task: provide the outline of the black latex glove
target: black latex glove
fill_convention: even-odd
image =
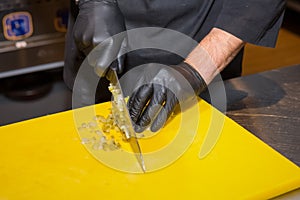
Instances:
[[[149,125],[152,132],[156,132],[163,126],[174,110],[176,106],[197,96],[207,87],[205,82],[197,71],[187,63],[183,62],[178,65],[167,67],[163,67],[156,70],[155,67],[157,68],[156,64],[149,64],[153,66],[148,67],[142,75],[137,84],[137,88],[130,97],[128,102],[129,112],[135,127],[135,132],[143,132]]]
[[[100,42],[102,44],[100,48],[97,48],[97,56],[95,56],[91,59],[89,59],[89,64],[94,67],[98,75],[105,76],[105,72],[109,66],[116,68],[117,72],[121,73],[123,69],[123,65],[122,60],[125,57],[119,57],[121,51],[125,48],[126,42],[124,39],[119,37],[117,40],[110,37],[121,32],[125,31],[125,26],[123,16],[115,0],[79,0],[79,12],[74,25],[73,30],[73,38],[79,51],[83,53],[86,57]],[[113,60],[118,57],[118,60],[112,65],[110,65]]]

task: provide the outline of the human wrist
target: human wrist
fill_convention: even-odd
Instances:
[[[201,75],[204,79],[207,84],[209,84],[215,76],[221,72],[233,59],[244,45],[245,43],[241,40],[233,35],[220,29],[214,28],[211,31],[198,45],[188,56],[185,61],[196,69]]]
[[[205,81],[196,69],[187,63],[185,62],[181,62],[180,64],[176,65],[175,70],[177,70],[180,74],[184,76],[184,78],[188,81],[195,92],[198,96],[205,88],[206,90],[207,85]]]
[[[232,60],[244,45],[245,44],[242,40],[235,36],[223,30],[217,28],[213,28],[209,34],[200,42],[201,47],[206,50],[212,61],[219,70],[220,71],[222,71]]]
[[[199,44],[188,56],[185,60],[184,62],[188,64],[192,67],[199,73],[206,83],[208,85],[212,80],[218,70],[216,65],[213,61],[211,57],[205,49]]]

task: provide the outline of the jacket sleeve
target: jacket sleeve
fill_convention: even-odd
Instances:
[[[215,27],[219,28],[228,32],[243,40],[243,41],[257,45],[271,47],[275,46],[278,34],[283,18],[285,6],[285,0],[224,0],[222,9],[216,22]]]

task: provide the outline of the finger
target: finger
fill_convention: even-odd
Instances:
[[[127,49],[127,38],[125,37],[120,47],[120,49],[117,56],[117,63],[118,61],[117,68],[117,73],[120,74],[123,72],[124,68],[125,58],[127,56],[125,56]]]
[[[132,107],[137,91],[136,89],[131,95],[129,98],[128,102],[127,103],[128,110],[130,110],[131,106]]]
[[[162,108],[153,122],[150,129],[152,132],[156,132],[161,129],[167,120],[171,115],[175,108],[178,103],[178,101],[175,95],[169,90],[168,89],[167,94],[165,104],[164,103],[163,110]]]
[[[88,55],[91,49],[90,49],[92,45],[90,41],[91,35],[82,33],[82,30],[77,27],[80,26],[80,20],[82,19],[77,19],[74,26],[73,36],[74,40],[76,43],[78,49],[86,55]]]
[[[89,64],[94,67],[94,69],[97,75],[101,77],[105,77],[107,75],[107,71],[110,66],[111,68],[111,65],[115,65],[116,61],[113,64],[114,58],[114,56],[112,50],[111,52],[113,40],[106,40],[105,41],[99,44],[96,48],[91,51],[87,57],[88,61]]]
[[[107,38],[107,39],[103,41],[98,45],[96,47],[94,50],[94,51],[96,54],[96,67],[101,68],[105,68],[111,65],[111,63],[115,60],[117,53],[117,52],[113,38]]]
[[[119,63],[117,62],[120,60],[115,60],[111,63],[110,68],[118,73],[118,67]]]
[[[159,85],[154,85],[153,88],[153,95],[149,103],[146,107],[144,111],[141,115],[139,121],[138,119],[137,125],[139,126],[139,130],[136,132],[143,132],[150,124],[153,119],[157,116],[159,112],[162,108],[162,105],[166,98],[166,89],[163,87]]]
[[[82,37],[82,39],[80,43],[79,44],[79,48],[86,56],[91,52],[94,47],[92,44],[92,35],[87,34],[83,34]]]
[[[151,97],[153,93],[153,90],[152,85],[148,84],[149,85],[144,85],[140,87],[134,95],[135,96],[131,96],[129,100],[129,113],[131,117],[133,122],[136,123],[144,108]]]
[[[68,87],[71,89],[73,88],[75,77],[76,77],[76,73],[79,68],[85,57],[78,49],[75,42],[73,38],[73,27],[74,19],[70,18],[69,26],[70,24],[70,26],[67,33],[66,42],[66,49],[64,59],[64,79]]]

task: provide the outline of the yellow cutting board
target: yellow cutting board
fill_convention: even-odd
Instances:
[[[199,101],[197,108],[200,113],[200,117],[195,130],[192,121],[198,117],[186,110],[187,117],[183,117],[184,113],[174,116],[161,132],[148,138],[140,139],[141,147],[144,152],[146,166],[149,171],[145,173],[127,173],[123,171],[113,169],[101,160],[104,150],[93,150],[87,145],[82,143],[89,134],[94,134],[95,130],[79,130],[78,124],[83,120],[91,120],[89,116],[79,112],[80,120],[75,112],[81,109],[59,113],[1,127],[0,132],[0,200],[26,199],[30,200],[61,199],[198,199],[267,199],[300,187],[300,169],[291,162],[230,119],[226,117],[204,101]],[[104,103],[91,108],[98,114],[107,114],[110,104]],[[163,158],[175,156],[177,147],[186,150],[181,156],[169,163],[164,163]],[[125,166],[139,167],[134,160],[129,159],[128,163],[122,163]],[[217,124],[222,124],[219,134]],[[185,144],[187,140],[192,140],[192,144]],[[172,146],[170,139],[177,145]],[[197,134],[193,139],[194,130]],[[173,134],[181,130],[180,134]]]

